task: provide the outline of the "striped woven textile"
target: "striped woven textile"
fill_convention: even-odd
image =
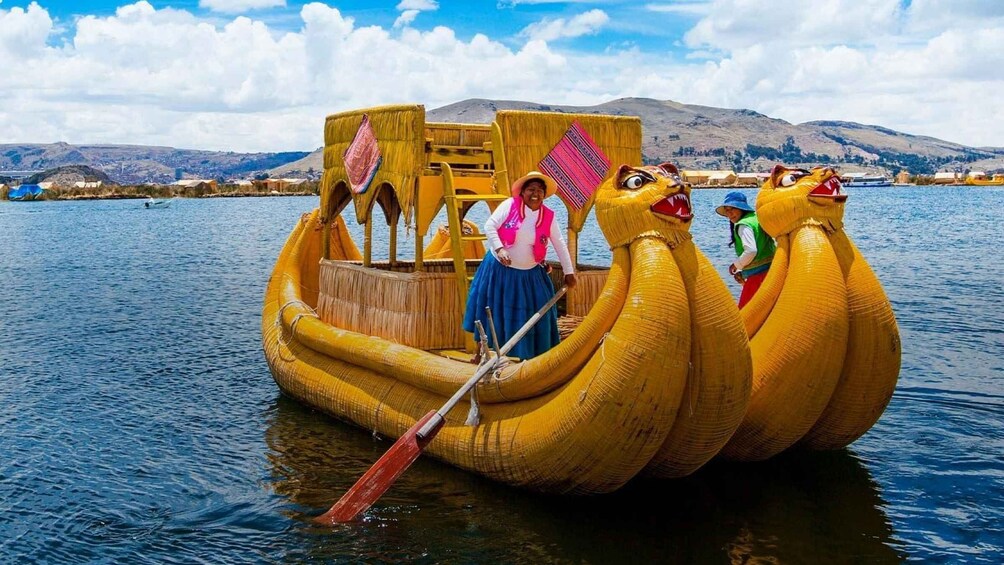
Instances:
[[[366,191],[382,161],[382,157],[373,128],[369,120],[368,115],[364,114],[360,125],[352,141],[347,148],[343,156],[346,171],[351,189],[355,194],[360,194]]]
[[[610,165],[609,159],[595,143],[576,120],[571,125],[561,139],[539,164],[539,170],[555,179],[559,192],[574,209],[578,210],[585,206],[595,190],[603,180]]]

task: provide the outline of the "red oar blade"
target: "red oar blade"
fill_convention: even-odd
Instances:
[[[423,438],[418,437],[418,432],[423,426],[437,415],[437,411],[430,411],[405,433],[394,444],[325,514],[315,517],[315,521],[330,525],[351,521],[367,509],[387,491],[397,479],[419,456],[424,448],[433,438],[442,426],[443,419]]]

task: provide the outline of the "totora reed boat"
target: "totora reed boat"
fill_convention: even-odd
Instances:
[[[867,328],[854,335],[846,279],[856,273],[871,285],[870,270],[855,269],[856,251],[832,220],[823,233],[815,219],[785,217],[784,263],[753,310],[741,314],[716,269],[692,242],[690,189],[673,165],[630,166],[641,162],[641,121],[636,117],[498,110],[491,125],[427,123],[423,106],[382,106],[327,117],[320,208],[300,219],[280,253],[266,291],[262,322],[265,355],[280,390],[298,401],[383,436],[397,438],[459,390],[478,368],[469,362],[475,341],[461,329],[469,282],[484,252],[483,236],[463,218],[475,204],[493,208],[508,196],[509,181],[539,168],[559,181],[558,197],[568,210],[568,244],[574,262],[579,234],[592,211],[613,253],[610,267],[577,264],[578,283],[559,304],[563,339],[553,350],[529,360],[515,360],[485,377],[472,392],[481,416],[475,425],[466,424],[467,402],[453,412],[424,452],[445,462],[512,485],[551,493],[601,493],[616,490],[638,474],[668,478],[688,476],[718,454],[740,460],[764,459],[795,444],[824,449],[842,447],[866,431],[888,402],[891,361],[882,366],[885,382],[867,399],[868,409],[847,429],[840,426],[840,412],[857,402],[860,385],[840,386],[850,334],[868,340]],[[832,315],[816,314],[812,302],[791,294],[813,273],[813,249],[827,252],[826,273],[840,279],[823,289],[834,296]],[[372,226],[378,204],[389,227],[388,261],[372,261]],[[792,367],[763,344],[775,339],[799,340],[802,333],[811,337]],[[827,393],[813,392],[804,402],[799,373],[824,368]],[[896,329],[880,287],[868,287],[885,335]],[[398,259],[397,232],[402,217],[415,238],[413,259]],[[812,214],[790,203],[805,196],[806,178],[793,190],[780,190],[777,209]],[[366,233],[361,252],[346,230],[344,214],[350,205]],[[799,308],[824,324],[820,331],[802,323],[786,333],[780,324],[797,321]],[[431,224],[445,206],[449,227],[440,230]],[[828,409],[836,389],[850,400]],[[827,353],[828,332],[837,332],[833,354]],[[855,361],[868,366],[881,351]],[[564,277],[555,263],[551,277],[558,282]],[[823,416],[833,420],[820,428],[813,425]],[[813,364],[814,353],[828,361]],[[769,411],[781,414],[775,425]],[[838,243],[822,242],[824,234]]]

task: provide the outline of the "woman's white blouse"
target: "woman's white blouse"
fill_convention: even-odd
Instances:
[[[514,246],[506,248],[512,261],[511,267],[526,270],[534,267],[537,263],[534,258],[533,245],[536,233],[536,224],[540,211],[532,211],[524,205],[524,219],[517,232]],[[488,251],[495,255],[495,250],[503,246],[498,234],[499,227],[506,221],[515,199],[509,198],[501,203],[491,215],[484,225],[484,232],[487,237]],[[555,218],[550,227],[549,240],[557,255],[564,274],[574,274],[574,269],[568,248],[564,241],[559,225]]]

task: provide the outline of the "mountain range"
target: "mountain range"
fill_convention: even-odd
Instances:
[[[245,178],[263,174],[276,167],[301,159],[310,152],[248,153],[178,149],[169,147],[126,145],[75,145],[64,142],[47,144],[0,144],[0,181],[14,173],[37,172],[72,166],[85,166],[104,172],[113,182],[124,185],[169,183],[184,178],[201,178],[216,179]]]
[[[749,110],[719,108],[642,98],[624,98],[589,107],[552,105],[530,102],[471,99],[427,111],[427,122],[491,123],[496,111],[505,109],[640,116],[643,128],[643,160],[647,163],[672,162],[684,169],[730,169],[738,171],[766,171],[777,163],[807,167],[821,164],[834,166],[844,171],[857,170],[895,174],[904,169],[912,174],[932,174],[938,170],[1004,172],[1004,148],[971,147],[930,137],[907,134],[879,126],[840,121],[817,121],[794,124]],[[162,147],[119,145],[73,145],[66,143],[46,144],[0,144],[0,178],[11,169],[43,170],[68,165],[87,165],[106,173],[115,183],[126,184],[170,182],[180,178],[246,178],[254,176],[318,176],[323,169],[322,152],[244,153],[187,150]]]

